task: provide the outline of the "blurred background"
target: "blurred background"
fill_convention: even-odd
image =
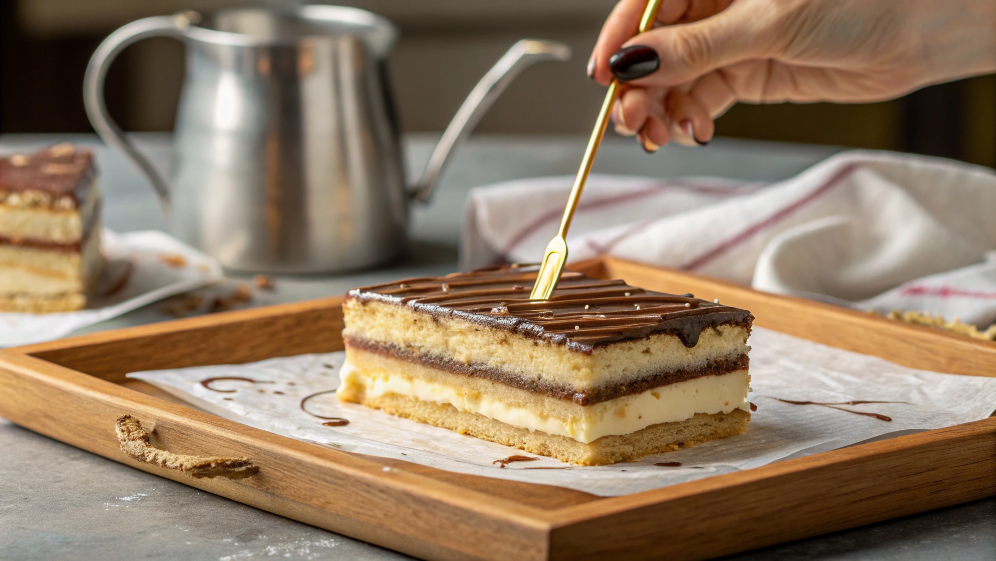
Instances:
[[[403,34],[389,62],[403,128],[410,132],[441,131],[476,81],[515,40],[526,37],[558,40],[573,46],[573,61],[530,70],[517,80],[484,119],[477,131],[495,133],[588,134],[605,90],[585,78],[586,59],[614,0],[502,0],[495,2],[464,0],[350,0],[334,3],[365,8],[391,19]],[[290,0],[0,0],[0,133],[91,132],[82,104],[82,80],[88,59],[102,38],[119,26],[140,17],[168,14],[185,8],[206,12],[226,7],[250,5],[281,6],[295,3]],[[996,76],[989,75],[931,87],[890,102],[854,105],[821,104],[760,106],[738,105],[718,120],[717,135],[903,151],[947,157],[996,168]],[[160,131],[172,128],[184,65],[182,44],[170,39],[150,39],[129,48],[112,67],[107,80],[107,100],[111,112],[126,131]]]

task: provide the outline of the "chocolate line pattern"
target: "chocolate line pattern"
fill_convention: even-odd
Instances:
[[[538,458],[520,455],[512,455],[512,456],[494,461],[493,464],[500,464],[499,468],[505,468],[507,463],[520,462],[529,462],[537,460]]]
[[[858,400],[842,402],[825,402],[803,401],[790,400],[769,396],[759,396],[794,405],[814,405],[821,406],[858,415],[866,416],[887,422],[891,422],[892,418],[882,414],[850,410],[837,406],[844,405],[878,404],[887,403],[909,404],[907,402],[895,401]]]
[[[327,421],[321,425],[325,426],[344,426],[349,424],[349,420],[341,417],[331,417],[318,415],[308,411],[305,406],[308,400],[318,396],[331,393],[335,393],[338,390],[336,389],[317,392],[309,395],[301,399],[299,406],[302,411],[314,417]]]
[[[234,393],[238,390],[223,390],[212,387],[211,384],[220,381],[240,381],[255,384],[272,384],[272,381],[264,381],[241,377],[234,377],[222,376],[220,377],[214,377],[203,380],[199,383],[206,389],[220,393]]]
[[[549,300],[529,300],[529,294],[539,269],[535,265],[507,265],[436,277],[421,277],[351,290],[348,297],[410,306],[436,316],[451,314],[466,320],[547,339],[556,343],[566,343],[575,350],[590,352],[594,347],[620,340],[642,338],[654,332],[672,332],[680,337],[686,347],[694,347],[703,328],[732,323],[744,323],[749,327],[752,316],[747,311],[697,299],[689,295],[675,295],[648,291],[627,285],[621,280],[597,280],[576,272],[565,271],[554,294]]]

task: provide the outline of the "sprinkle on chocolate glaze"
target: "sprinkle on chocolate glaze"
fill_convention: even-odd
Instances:
[[[84,149],[78,149],[68,144],[60,144],[29,154],[16,154],[9,157],[0,157],[0,191],[17,192],[31,190],[44,192],[53,195],[68,195],[74,199],[77,206],[84,199],[83,195],[93,182],[95,171],[92,151]]]
[[[436,277],[423,277],[351,290],[347,298],[406,305],[437,317],[447,315],[567,346],[574,351],[590,352],[596,347],[618,341],[643,338],[654,333],[669,333],[678,336],[686,347],[694,348],[703,329],[728,324],[741,324],[749,329],[753,317],[747,311],[708,302],[690,297],[647,291],[626,285],[622,280],[597,280],[576,272],[564,272],[557,289],[549,300],[530,300],[521,287],[533,285],[538,269],[537,265],[507,265]]]

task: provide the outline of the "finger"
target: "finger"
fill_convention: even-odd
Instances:
[[[739,100],[731,85],[724,76],[722,69],[708,73],[697,79],[687,93],[699,103],[713,120],[721,116],[733,105]]]
[[[704,106],[691,96],[681,91],[672,90],[668,95],[665,101],[665,106],[671,124],[670,129],[671,138],[681,144],[690,146],[707,144],[712,137],[715,130],[713,121]]]
[[[630,137],[640,131],[648,115],[648,107],[649,99],[647,90],[640,88],[626,90],[618,100],[617,105],[619,111],[616,131],[622,134]]]
[[[689,23],[702,20],[718,13],[727,8],[732,2],[732,0],[694,0],[689,4],[688,8],[681,19],[681,23]]]
[[[670,25],[676,23],[682,19],[688,11],[689,7],[695,0],[664,0],[661,5],[658,11],[657,20],[665,25]]]
[[[729,8],[712,17],[692,23],[657,28],[630,39],[610,59],[610,69],[614,76],[632,86],[665,88],[686,82],[691,82],[703,75],[718,68],[744,60],[770,57],[777,40],[777,33],[768,31],[773,18],[764,14],[756,15],[749,10],[751,2],[734,2]]]
[[[628,40],[637,35],[639,23],[646,8],[646,0],[620,0],[612,11],[603,26],[588,63],[588,76],[603,85],[608,85],[612,78],[608,68],[608,59]],[[692,0],[664,0],[658,10],[657,21],[665,25],[676,23],[684,17]]]
[[[647,120],[642,129],[638,138],[644,150],[648,152],[655,152],[659,147],[667,144],[670,140],[670,136],[667,125],[661,119],[656,116],[651,115]]]
[[[589,77],[601,84],[607,86],[612,79],[611,74],[608,69],[608,58],[625,42],[633,37],[637,32],[642,13],[646,6],[645,0],[620,0],[613,9],[603,26],[593,51],[589,64]]]

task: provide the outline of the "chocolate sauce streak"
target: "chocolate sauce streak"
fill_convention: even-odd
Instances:
[[[740,324],[749,330],[753,317],[749,312],[685,296],[652,292],[630,286],[619,280],[597,280],[576,272],[564,272],[553,296],[547,300],[529,300],[529,293],[539,269],[534,265],[508,265],[437,277],[424,277],[351,290],[347,298],[406,305],[435,317],[448,316],[569,346],[574,351],[589,353],[596,347],[623,340],[641,339],[657,332],[677,335],[686,347],[694,348],[703,329],[728,324]]]
[[[816,405],[838,410],[858,415],[867,416],[890,423],[893,419],[887,416],[875,413],[856,411],[842,408],[837,406],[843,405],[877,404],[882,403],[908,403],[900,401],[885,401],[859,400],[843,402],[824,402],[802,401],[797,401],[768,396],[761,396],[785,403],[795,405]]]
[[[654,465],[656,466],[665,467],[678,467],[682,466],[682,462],[663,462],[659,463],[655,463]]]
[[[324,426],[343,426],[349,424],[349,420],[338,417],[330,417],[318,415],[310,412],[306,409],[305,405],[307,401],[317,396],[336,392],[338,390],[334,389],[313,393],[303,398],[300,402],[300,409],[306,413],[316,418],[329,421],[321,424]]]
[[[268,384],[275,383],[271,381],[262,381],[249,378],[239,377],[227,377],[223,376],[221,377],[216,377],[205,379],[200,382],[203,387],[209,390],[221,393],[234,393],[238,390],[223,390],[217,389],[211,386],[212,382],[223,381],[239,381],[251,383]]]
[[[493,464],[500,464],[500,468],[505,468],[507,463],[520,462],[528,462],[537,460],[539,458],[525,456],[521,455],[513,455],[506,458],[493,461]]]

